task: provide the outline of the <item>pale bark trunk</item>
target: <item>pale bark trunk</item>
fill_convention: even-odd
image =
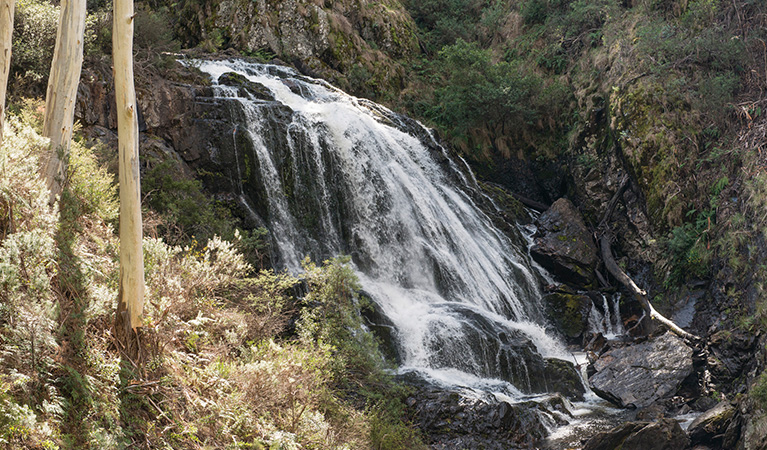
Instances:
[[[5,103],[8,78],[9,74],[11,53],[15,0],[0,0],[0,146],[2,146],[4,121]]]
[[[120,228],[120,288],[116,321],[117,333],[123,335],[127,354],[139,358],[138,331],[142,324],[142,316],[144,300],[144,278],[142,244],[142,227],[140,195],[138,134],[138,127],[132,56],[133,26],[133,0],[114,0],[113,57],[119,144]]]
[[[52,203],[62,191],[65,177],[73,129],[74,111],[83,58],[83,47],[86,12],[86,0],[61,0],[59,25],[47,90],[43,135],[51,139],[51,152],[44,169],[44,174],[51,193],[50,199]]]
[[[618,203],[624,191],[628,188],[629,180],[629,175],[624,175],[620,185],[608,204],[603,218],[598,226],[599,230],[602,259],[609,273],[629,290],[643,308],[644,313],[643,318],[648,317],[650,332],[654,326],[653,320],[657,321],[665,326],[671,331],[684,339],[695,342],[700,340],[700,338],[684,330],[673,322],[661,314],[657,312],[650,302],[647,297],[647,292],[639,288],[634,282],[617,264],[612,254],[611,249],[609,226],[608,222]]]
[[[604,235],[600,239],[600,243],[603,261],[608,271],[630,291],[641,305],[645,313],[645,317],[657,321],[665,326],[674,333],[683,338],[694,342],[700,340],[700,338],[684,330],[673,322],[661,314],[657,312],[647,298],[647,293],[638,287],[634,282],[617,264],[612,255],[610,245],[610,239]]]

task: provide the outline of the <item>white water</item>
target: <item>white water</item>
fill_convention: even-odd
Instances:
[[[519,334],[526,336],[542,356],[571,360],[562,343],[546,333],[542,325],[540,282],[527,255],[526,243],[516,244],[498,230],[472,200],[469,192],[477,185],[472,176],[466,177],[425,129],[420,128],[419,138],[400,130],[396,125],[413,126],[385,108],[345,94],[323,82],[302,77],[282,67],[233,61],[205,61],[195,63],[216,82],[223,73],[236,72],[268,88],[279,102],[291,110],[283,149],[270,148],[268,119],[273,102],[237,97],[237,89],[217,86],[217,96],[231,98],[240,103],[247,121],[233,132],[247,132],[255,150],[247,156],[258,161],[259,177],[269,201],[267,222],[281,265],[294,272],[300,271],[300,263],[307,254],[316,259],[351,253],[361,284],[396,328],[402,371],[415,371],[437,384],[489,390],[509,400],[521,398],[525,386],[514,386],[502,379],[509,369],[504,367],[513,361],[511,370],[523,380],[527,369],[504,341]],[[285,165],[295,174],[308,169],[312,175],[286,186]],[[305,205],[313,205],[314,220],[309,228],[298,212]],[[246,157],[236,153],[237,175],[242,179],[240,164]]]
[[[602,300],[601,311],[594,304],[592,299],[592,307],[589,316],[589,327],[592,332],[600,333],[609,340],[613,340],[618,339],[626,334],[621,318],[619,309],[620,293],[617,293],[608,300],[607,296],[601,294]]]

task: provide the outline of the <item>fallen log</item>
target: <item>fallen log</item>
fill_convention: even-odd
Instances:
[[[673,322],[657,312],[647,298],[647,293],[638,287],[634,282],[618,265],[612,255],[609,236],[603,234],[600,238],[600,243],[602,258],[606,268],[611,275],[625,286],[635,297],[645,311],[645,316],[662,324],[675,334],[684,339],[695,342],[700,340],[700,338],[684,330]]]
[[[620,199],[623,193],[627,189],[629,182],[629,175],[624,175],[619,187],[609,202],[603,218],[599,223],[598,230],[602,259],[609,273],[629,290],[643,308],[644,312],[643,318],[649,317],[652,325],[653,320],[658,322],[680,337],[689,341],[695,342],[700,341],[700,338],[684,330],[673,322],[657,312],[647,298],[647,292],[639,288],[634,282],[617,264],[612,254],[611,247],[611,242],[608,222]]]

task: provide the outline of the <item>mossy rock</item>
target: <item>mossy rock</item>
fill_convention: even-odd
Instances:
[[[238,88],[238,95],[245,97],[251,96],[254,98],[267,101],[274,101],[275,99],[270,90],[264,85],[249,80],[244,76],[240,74],[232,72],[227,72],[220,76],[218,80],[219,84]]]
[[[580,343],[584,332],[587,331],[589,313],[591,309],[591,300],[588,296],[579,294],[558,291],[544,296],[544,300],[548,308],[550,316],[555,323],[557,327],[564,335],[569,343],[575,344]]]

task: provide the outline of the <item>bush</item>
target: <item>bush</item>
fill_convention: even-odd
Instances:
[[[9,90],[15,95],[36,96],[40,97],[45,95],[47,87],[47,82],[56,39],[59,16],[59,8],[45,0],[18,0],[16,4],[14,22],[11,67],[9,75]]]
[[[188,244],[194,238],[204,242],[216,235],[233,237],[235,220],[227,208],[213,200],[205,193],[199,180],[190,178],[177,167],[174,160],[157,161],[149,159],[150,168],[143,174],[141,187],[144,205],[158,213],[161,219],[157,226],[157,234],[172,244]]]
[[[500,124],[513,124],[519,130],[539,118],[539,112],[536,107],[538,96],[542,88],[542,80],[535,75],[526,71],[522,65],[515,62],[494,62],[491,50],[483,50],[477,43],[468,43],[460,39],[453,45],[444,47],[440,52],[436,66],[442,80],[441,86],[436,89],[434,102],[429,114],[436,123],[449,130],[452,137],[465,138],[470,129],[483,126],[492,128]]]
[[[56,272],[56,247],[54,241],[57,222],[57,210],[48,206],[49,192],[39,174],[39,156],[48,150],[48,141],[40,136],[31,127],[12,115],[8,115],[0,157],[0,346],[2,353],[0,366],[0,442],[19,444],[23,442],[39,444],[55,434],[59,417],[53,415],[59,400],[58,393],[52,385],[56,363],[54,358],[59,348],[55,336],[57,329],[57,311],[52,283]]]

